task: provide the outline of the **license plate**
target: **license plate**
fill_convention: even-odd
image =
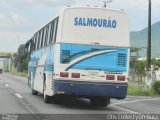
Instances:
[[[90,77],[97,77],[98,76],[98,72],[96,71],[89,71],[88,73]]]

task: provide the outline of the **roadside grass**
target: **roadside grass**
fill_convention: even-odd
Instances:
[[[12,72],[8,72],[14,75],[26,77],[28,74],[27,72],[22,72],[10,71]]]
[[[155,96],[155,95],[154,91],[150,88],[151,89],[147,88],[141,87],[129,85],[128,87],[128,91],[127,94],[130,95],[144,96]]]

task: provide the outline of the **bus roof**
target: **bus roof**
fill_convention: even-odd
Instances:
[[[68,9],[99,9],[106,10],[119,12],[127,14],[126,13],[124,10],[120,9],[115,9],[106,7],[98,6],[91,6],[87,5],[85,6],[68,6],[62,9],[59,13],[59,14],[62,13]]]

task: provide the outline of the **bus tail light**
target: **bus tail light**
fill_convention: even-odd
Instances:
[[[80,73],[72,73],[71,76],[73,78],[80,78]]]
[[[124,76],[119,76],[121,75],[117,76],[117,80],[120,81],[125,81],[126,77]]]
[[[106,80],[115,80],[115,76],[113,75],[106,75]]]
[[[60,77],[67,77],[65,78],[69,77],[69,73],[65,72],[60,72]]]

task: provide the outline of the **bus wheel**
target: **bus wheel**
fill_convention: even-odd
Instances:
[[[32,95],[37,95],[38,93],[36,90],[32,89]]]
[[[96,106],[108,106],[106,105],[110,104],[110,98],[100,97],[94,97],[90,98],[90,101],[91,105]]]
[[[61,104],[63,102],[64,98],[64,96],[56,95],[54,95],[53,98],[53,103],[56,104]]]
[[[101,98],[100,102],[100,106],[106,106],[110,104],[110,98]]]
[[[43,94],[44,102],[47,103],[51,103],[52,99],[52,97],[47,95],[46,96],[45,90],[46,92],[46,82],[44,80],[43,90]]]

